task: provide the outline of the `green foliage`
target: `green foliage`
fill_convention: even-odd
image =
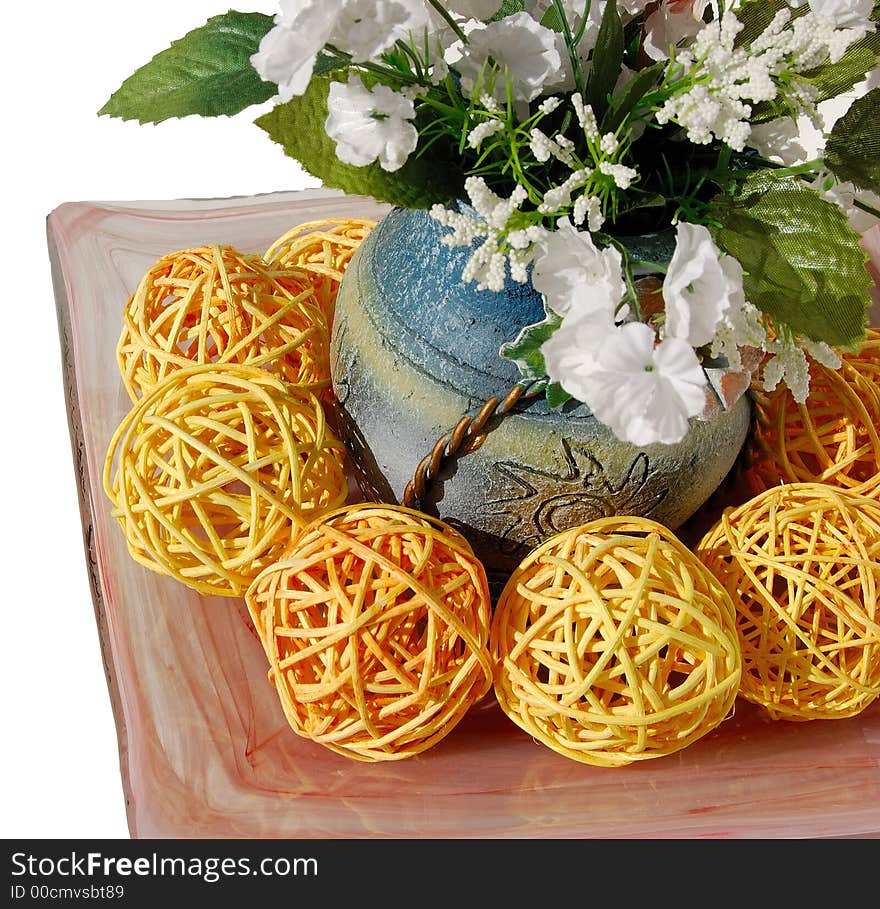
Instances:
[[[864,79],[866,75],[877,67],[880,56],[880,29],[876,29],[858,41],[854,42],[836,64],[827,63],[803,74],[803,78],[813,86],[818,92],[816,103],[828,100],[848,91]]]
[[[573,399],[573,396],[564,390],[564,388],[557,382],[547,384],[545,390],[545,394],[547,402],[551,409],[558,410],[565,404]]]
[[[612,92],[620,74],[624,51],[624,32],[617,6],[616,0],[608,0],[604,9],[592,60],[587,88],[586,100],[592,106],[597,118],[601,119],[608,106],[608,97]]]
[[[491,21],[497,21],[506,17],[525,10],[525,4],[524,0],[503,0],[498,12],[493,16]]]
[[[637,74],[623,89],[612,96],[607,110],[601,122],[601,128],[603,132],[614,132],[634,110],[643,97],[657,86],[661,80],[666,67],[665,62],[658,62],[641,70]]]
[[[98,113],[115,117],[155,123],[174,117],[233,115],[250,106],[264,102],[276,93],[277,85],[262,81],[250,63],[250,56],[256,52],[262,37],[274,26],[272,17],[259,13],[228,12],[212,18],[203,26],[189,32],[127,78]]]
[[[865,190],[880,192],[880,93],[880,88],[875,88],[854,102],[845,115],[836,122],[826,143],[825,154],[825,164],[839,179],[851,182]]]
[[[718,223],[713,234],[720,249],[738,258],[744,269],[745,298],[777,321],[787,324],[796,334],[844,348],[863,338],[872,282],[865,266],[866,256],[859,244],[859,235],[849,227],[844,213],[794,176],[779,176],[772,171],[755,171],[735,196],[716,196],[711,212]]]
[[[553,334],[562,322],[561,317],[550,311],[546,311],[546,318],[540,322],[524,327],[514,342],[503,345],[500,350],[501,356],[516,363],[524,379],[534,381],[546,378],[546,367],[541,347]],[[573,397],[565,391],[559,383],[548,382],[544,389],[547,401],[551,408],[558,409]]]
[[[735,41],[735,47],[740,47],[751,44],[766,28],[781,10],[787,9],[792,13],[792,18],[796,18],[809,11],[809,6],[805,3],[801,8],[791,8],[786,0],[746,0],[736,11],[736,16],[744,26]]]
[[[332,78],[328,75],[314,76],[305,94],[275,108],[256,120],[256,124],[285,149],[286,154],[300,162],[304,169],[327,186],[341,189],[349,194],[370,196],[378,200],[413,209],[426,208],[437,202],[447,203],[461,193],[463,178],[448,160],[438,162],[429,154],[413,154],[398,171],[388,172],[376,162],[362,168],[341,162],[336,155],[334,142],[325,132],[325,122],[328,116],[327,101]]]
[[[541,20],[541,25],[558,33],[562,33],[564,28],[562,18],[557,7],[551,4],[545,13]]]

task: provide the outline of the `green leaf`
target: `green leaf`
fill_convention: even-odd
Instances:
[[[640,70],[636,75],[623,89],[612,96],[608,109],[600,124],[602,133],[616,131],[634,109],[642,97],[657,86],[666,67],[666,62],[662,61]]]
[[[446,203],[462,193],[463,177],[447,159],[436,160],[429,155],[420,156],[416,152],[398,171],[388,172],[377,162],[360,168],[340,161],[336,156],[335,143],[325,132],[325,122],[328,115],[327,100],[333,77],[324,75],[313,77],[305,93],[284,104],[279,104],[254,122],[283,147],[286,154],[300,162],[304,169],[328,187],[339,188],[350,194],[370,196],[378,200],[413,209],[426,208],[437,202]]]
[[[863,339],[872,282],[865,265],[867,258],[859,243],[859,235],[849,227],[845,216],[837,206],[829,202],[797,178],[776,175],[770,170],[753,173],[736,196],[717,196],[710,212],[718,224],[713,233],[717,246],[739,260],[744,270],[745,298],[776,321],[787,324],[796,334],[844,348]]]
[[[786,0],[747,0],[736,11],[737,19],[743,24],[743,28],[736,37],[734,44],[736,48],[751,45],[754,41],[767,27],[781,10],[789,9],[793,20],[809,11],[809,7],[806,3],[802,7],[792,9]]]
[[[206,25],[189,32],[127,78],[98,113],[114,117],[157,123],[172,117],[233,115],[252,105],[262,103],[277,93],[277,85],[262,80],[250,63],[250,56],[256,52],[262,37],[274,26],[272,17],[259,13],[230,12],[208,19]]]
[[[876,68],[880,57],[880,29],[876,29],[851,45],[840,60],[834,64],[828,63],[802,74],[802,78],[811,84],[818,92],[816,104],[828,100],[850,90]]]
[[[545,13],[540,22],[542,26],[558,33],[563,33],[564,26],[558,10],[552,3]]]
[[[616,0],[608,0],[605,6],[592,59],[587,89],[587,102],[592,106],[597,118],[601,120],[608,105],[608,96],[612,93],[620,74],[624,51],[624,32],[617,6]]]
[[[558,329],[562,321],[560,316],[545,308],[545,319],[522,329],[515,341],[502,345],[499,355],[516,363],[523,378],[530,381],[538,381],[546,378],[546,367],[541,347]],[[544,389],[549,406],[554,410],[561,407],[573,397],[558,383],[548,381]]]
[[[880,88],[875,88],[853,103],[845,115],[837,120],[826,143],[825,152],[825,165],[841,180],[848,181],[865,190],[880,192],[880,103]]]
[[[524,0],[503,0],[497,13],[492,17],[490,21],[498,21],[506,17],[525,10],[525,4]]]
[[[546,377],[546,368],[541,347],[558,329],[562,321],[561,317],[551,311],[545,310],[545,319],[540,322],[524,327],[514,341],[501,346],[499,355],[516,363],[523,378],[530,380],[538,380]]]
[[[342,57],[338,57],[332,54],[320,52],[316,60],[313,72],[313,76],[318,76],[327,74],[350,66],[350,61]]]
[[[566,403],[571,400],[573,396],[566,392],[557,381],[556,383],[550,383],[545,390],[546,399],[551,409],[556,410],[560,408]]]

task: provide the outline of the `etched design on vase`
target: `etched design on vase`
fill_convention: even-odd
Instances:
[[[631,513],[649,517],[668,495],[669,489],[649,482],[651,477],[650,462],[647,453],[641,452],[634,458],[622,480],[615,482],[595,455],[563,438],[561,444],[566,468],[557,472],[547,471],[510,460],[496,462],[493,466],[496,484],[514,490],[513,494],[495,497],[486,501],[481,509],[483,517],[492,524],[504,555],[513,555],[535,546],[554,534],[602,517]]]

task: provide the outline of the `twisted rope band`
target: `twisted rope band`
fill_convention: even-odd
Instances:
[[[270,663],[270,673],[289,723],[295,732],[346,756],[367,761],[401,760],[430,748],[451,731],[472,704],[490,690],[492,670],[488,649],[490,606],[485,573],[466,541],[451,528],[425,515],[402,508],[361,504],[336,511],[314,522],[285,557],[259,575],[247,592],[246,602]]]
[[[719,583],[666,527],[644,518],[609,517],[560,533],[535,549],[512,574],[495,610],[490,641],[496,662],[495,691],[500,705],[510,719],[544,745],[569,758],[598,766],[616,766],[673,753],[693,743],[726,719],[734,703],[740,679],[740,653],[735,631],[733,603]]]
[[[533,398],[545,389],[543,382],[536,382],[529,385],[518,384],[511,389],[503,399],[496,396],[489,399],[474,417],[463,416],[453,429],[438,439],[430,453],[424,457],[416,467],[413,478],[405,488],[402,500],[404,507],[419,509],[426,494],[435,480],[450,461],[477,450],[482,446],[492,428],[489,424],[493,419],[508,416],[520,400]]]
[[[736,621],[743,654],[742,696],[764,707],[774,719],[805,720],[854,716],[880,695],[880,502],[823,484],[794,484],[773,488],[735,509],[728,509],[696,549],[701,559],[723,582],[736,607]]]
[[[259,571],[279,557],[291,541],[294,532],[320,512],[340,506],[348,493],[342,462],[344,447],[327,429],[321,404],[312,393],[288,384],[262,370],[248,366],[214,365],[178,370],[133,406],[114,434],[104,463],[103,484],[126,538],[131,557],[152,570],[172,576],[205,595],[240,596]]]

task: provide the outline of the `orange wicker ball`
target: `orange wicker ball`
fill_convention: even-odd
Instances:
[[[270,674],[290,726],[296,732],[340,754],[363,761],[399,760],[423,752],[445,737],[491,686],[492,669],[487,645],[491,612],[485,572],[464,538],[440,521],[401,507],[364,503],[340,509],[313,522],[282,560],[264,570],[247,591],[246,602],[270,663]]]
[[[275,241],[264,254],[264,259],[274,267],[304,275],[313,288],[318,304],[328,323],[332,325],[337,293],[343,276],[354,253],[375,225],[376,221],[367,219],[337,218],[302,223],[296,226]]]
[[[699,557],[724,585],[735,605],[737,630],[743,655],[742,696],[766,709],[774,719],[806,720],[855,716],[880,696],[880,502],[825,484],[794,484],[770,489],[735,509],[729,509],[696,547]]]
[[[110,443],[104,467],[103,485],[126,537],[131,556],[149,569],[172,576],[205,595],[241,596],[257,574],[286,550],[296,531],[324,510],[334,509],[345,501],[348,489],[342,461],[344,448],[326,427],[323,409],[315,395],[252,366],[208,365],[176,371],[135,404],[118,427]]]
[[[542,744],[573,760],[600,766],[617,766],[676,753],[713,730],[731,713],[740,678],[740,654],[734,624],[733,605],[721,585],[666,527],[642,517],[608,517],[558,534],[537,547],[512,574],[497,605],[491,631],[491,645],[496,664],[494,686],[497,699],[508,717]]]
[[[265,263],[260,256],[243,254],[228,246],[214,245],[174,252],[162,257],[146,272],[125,308],[123,328],[117,347],[117,361],[125,386],[133,401],[149,391],[176,369],[211,363],[243,364],[270,368],[273,373],[290,382],[315,390],[329,388],[329,326],[306,273]]]
[[[756,419],[746,447],[744,482],[753,495],[783,483],[810,482],[826,483],[874,497],[880,496],[880,331],[870,330],[858,353],[841,354],[842,367],[836,371],[813,361],[810,368],[810,396],[804,404],[796,404],[788,387],[781,385],[770,394],[756,385],[752,390]]]

